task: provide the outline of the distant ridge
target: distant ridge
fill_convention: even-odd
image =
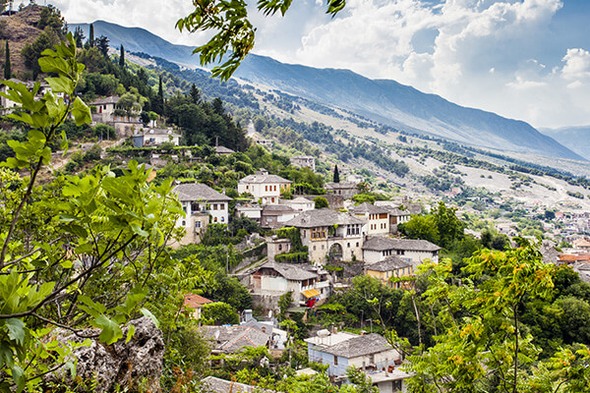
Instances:
[[[459,106],[436,95],[423,93],[413,88],[391,80],[372,80],[348,70],[320,69],[305,66],[285,64],[265,56],[249,55],[235,74],[239,78],[266,86],[328,106],[345,109],[372,120],[403,130],[436,136],[469,145],[508,152],[534,154],[545,156],[585,161],[586,159],[546,135],[542,134],[526,122],[504,118],[494,113]],[[141,28],[129,28],[97,20],[94,24],[95,36],[106,35],[112,46],[118,48],[122,43],[129,52],[141,52],[186,66],[194,67],[198,65],[198,57],[192,54],[193,47],[172,44]],[[89,24],[72,24],[69,28],[82,27],[87,35]]]
[[[568,127],[553,129],[540,129],[539,131],[546,135],[550,136],[561,144],[565,146],[589,160],[590,160],[590,125],[586,126]]]

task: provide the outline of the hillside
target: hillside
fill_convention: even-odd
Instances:
[[[469,145],[515,153],[521,153],[577,160],[586,160],[579,155],[539,132],[525,122],[507,119],[492,113],[456,105],[436,95],[425,94],[413,88],[388,80],[371,80],[347,70],[319,69],[304,66],[284,64],[267,57],[250,55],[238,70],[235,76],[247,81],[334,108],[339,108],[368,119],[394,128],[426,135],[431,135]],[[112,46],[117,47],[122,43],[130,52],[141,52],[184,65],[197,64],[197,58],[190,55],[192,48],[172,44],[143,29],[123,27],[102,21],[94,22],[96,35],[104,34],[110,38]],[[71,27],[81,26],[87,29],[87,25],[73,25]]]
[[[540,129],[541,132],[557,141],[564,146],[568,147],[568,148],[587,159],[590,159],[590,126],[580,127],[570,127],[554,129]]]

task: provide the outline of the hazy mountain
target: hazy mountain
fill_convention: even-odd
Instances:
[[[249,55],[235,75],[247,81],[268,86],[281,91],[329,106],[345,109],[372,120],[403,130],[433,135],[475,146],[501,150],[505,152],[531,153],[569,159],[583,160],[584,158],[547,136],[542,134],[525,122],[507,119],[492,113],[456,105],[436,95],[423,93],[411,87],[402,85],[392,80],[371,80],[348,70],[320,69],[297,65],[284,64],[267,57]],[[145,53],[185,65],[198,64],[197,57],[191,55],[192,47],[172,44],[141,28],[128,28],[102,21],[94,22],[95,36],[106,35],[112,46],[117,47],[122,43],[127,51]],[[72,30],[77,26],[82,26],[87,31],[87,25],[71,25]]]
[[[97,38],[103,35],[109,38],[109,42],[112,47],[119,48],[122,43],[126,51],[131,52],[142,52],[155,57],[160,57],[173,62],[193,67],[199,64],[198,56],[192,56],[193,47],[173,44],[157,36],[142,28],[130,28],[103,21],[93,21],[94,29],[94,35]],[[81,27],[87,39],[89,32],[89,23],[83,24],[69,24],[68,26],[70,31],[74,31],[75,27]]]
[[[589,126],[573,127],[569,127],[554,129],[539,129],[542,133],[551,137],[563,145],[582,156],[590,160],[590,124]]]

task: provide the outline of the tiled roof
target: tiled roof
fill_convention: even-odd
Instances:
[[[198,308],[203,305],[209,303],[213,302],[212,301],[206,298],[196,294],[186,294],[184,297],[184,301],[183,305],[186,307],[189,307],[194,309]]]
[[[293,219],[286,222],[284,226],[292,226],[300,228],[304,228],[323,227],[335,225],[365,224],[365,221],[351,215],[352,214],[339,212],[326,208],[322,209],[316,209],[303,212]]]
[[[259,268],[268,268],[273,269],[282,276],[288,280],[297,281],[301,281],[310,279],[317,278],[317,274],[313,272],[304,269],[300,267],[301,265],[290,264],[284,263],[276,263],[268,262],[263,265]]]
[[[217,154],[228,154],[235,153],[235,151],[231,149],[224,146],[215,146],[215,150]]]
[[[412,264],[404,261],[398,257],[394,255],[392,255],[382,261],[370,264],[365,266],[365,270],[370,270],[382,272],[387,272],[412,266]]]
[[[356,214],[362,214],[367,213],[372,214],[389,213],[389,209],[385,207],[381,206],[376,206],[372,204],[366,202],[361,204],[350,209],[351,213]]]
[[[229,197],[216,191],[210,187],[204,184],[198,183],[184,183],[186,184],[181,184],[174,187],[173,192],[177,193],[180,201],[230,201],[232,198]]]
[[[380,335],[375,333],[365,335],[361,335],[339,343],[330,347],[323,348],[324,352],[338,356],[344,357],[349,359],[361,356],[380,353],[386,351],[392,350],[393,349],[386,339]]]
[[[421,251],[426,251],[433,252],[441,249],[442,248],[426,240],[406,239],[393,239],[382,236],[374,236],[365,241],[362,247],[363,250],[371,250],[375,251],[394,250]]]
[[[215,393],[226,393],[230,392],[235,393],[248,393],[259,392],[263,393],[274,392],[274,391],[266,389],[262,389],[258,386],[254,386],[227,380],[211,376],[202,379],[201,382],[206,392]]]
[[[265,333],[258,329],[250,326],[233,325],[231,326],[202,326],[201,329],[205,336],[209,339],[215,342],[213,348],[215,350],[226,353],[234,353],[245,347],[254,347],[263,346],[267,344],[270,338],[270,334]]]

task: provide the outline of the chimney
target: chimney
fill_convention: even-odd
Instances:
[[[252,309],[245,309],[244,312],[244,317],[243,315],[244,322],[249,322],[249,321],[254,319],[253,317],[253,313]]]

